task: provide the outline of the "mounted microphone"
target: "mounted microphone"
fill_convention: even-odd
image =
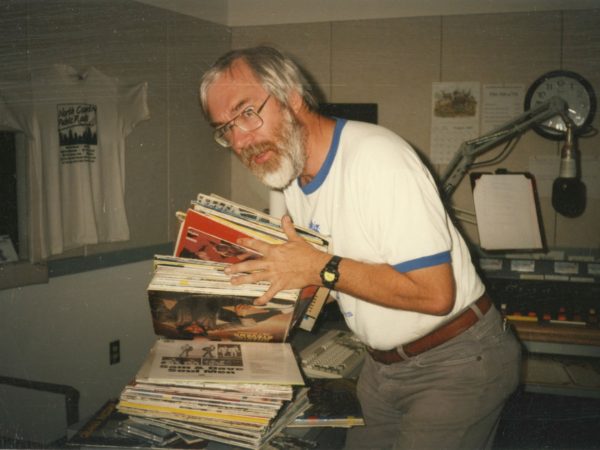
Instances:
[[[573,124],[567,123],[566,139],[564,145],[561,150],[561,154],[559,176],[553,183],[552,196],[552,206],[558,213],[566,217],[573,218],[580,216],[584,212],[586,205],[586,185],[579,179],[579,174],[577,156],[577,151],[574,142]]]

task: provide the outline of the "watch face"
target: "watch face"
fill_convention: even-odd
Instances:
[[[531,86],[527,92],[525,100],[525,109],[529,110],[549,100],[554,96],[558,96],[568,103],[568,115],[575,125],[574,130],[575,134],[581,134],[587,130],[594,116],[596,107],[596,101],[593,89],[589,82],[576,73],[562,70],[550,72],[537,79]],[[553,139],[562,139],[566,131],[566,125],[561,116],[558,115],[534,127],[537,132],[543,136]]]
[[[326,271],[323,276],[325,281],[330,283],[335,281],[336,277],[336,275],[335,273]]]

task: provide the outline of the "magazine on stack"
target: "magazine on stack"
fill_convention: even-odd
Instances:
[[[262,343],[200,340],[188,341],[158,339],[132,382],[123,389],[118,406],[119,411],[145,423],[178,433],[254,449],[262,446],[309,407],[308,392],[291,347],[289,343]]]
[[[214,194],[208,195],[200,193],[192,203],[194,210],[204,211],[210,214],[221,217],[230,222],[235,222],[240,224],[247,228],[255,228],[264,232],[273,234],[285,240],[287,239],[281,227],[281,220],[258,210],[238,204],[229,200]],[[321,249],[326,250],[329,244],[327,238],[311,229],[294,224],[295,231],[306,240]]]
[[[159,384],[172,384],[196,386],[205,383],[258,383],[269,385],[269,389],[280,390],[272,385],[281,385],[290,391],[292,385],[305,385],[290,343],[270,343],[198,340],[190,341],[159,339],[154,345],[136,376],[136,381],[149,382]]]
[[[158,427],[188,438],[192,437],[229,444],[238,447],[253,449],[263,449],[266,444],[279,438],[278,434],[296,417],[304,412],[309,404],[307,392],[308,388],[300,388],[292,401],[285,402],[275,418],[267,425],[245,424],[223,421],[191,420],[184,418],[178,418],[175,414],[162,417],[160,415],[130,416],[139,422]],[[281,446],[274,445],[274,448],[286,448]]]

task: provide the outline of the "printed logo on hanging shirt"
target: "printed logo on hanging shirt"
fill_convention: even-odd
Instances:
[[[57,111],[58,129],[60,149],[60,159],[62,164],[67,164],[83,162],[95,162],[96,158],[97,144],[97,106],[92,104],[79,103],[57,104]]]
[[[313,221],[311,221],[309,225],[309,228],[314,231],[316,232],[320,232],[320,225],[316,223]]]

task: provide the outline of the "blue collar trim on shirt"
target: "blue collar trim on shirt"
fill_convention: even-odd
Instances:
[[[319,188],[326,178],[336,156],[342,130],[347,121],[346,119],[336,118],[336,123],[332,142],[326,159],[316,175],[310,182],[303,186],[300,185],[300,181],[298,178],[297,182],[304,194],[308,195],[314,192]]]
[[[432,255],[426,256],[401,263],[393,266],[395,270],[399,272],[404,273],[408,272],[412,270],[435,266],[443,263],[447,263],[451,262],[451,256],[449,251],[445,251]]]

